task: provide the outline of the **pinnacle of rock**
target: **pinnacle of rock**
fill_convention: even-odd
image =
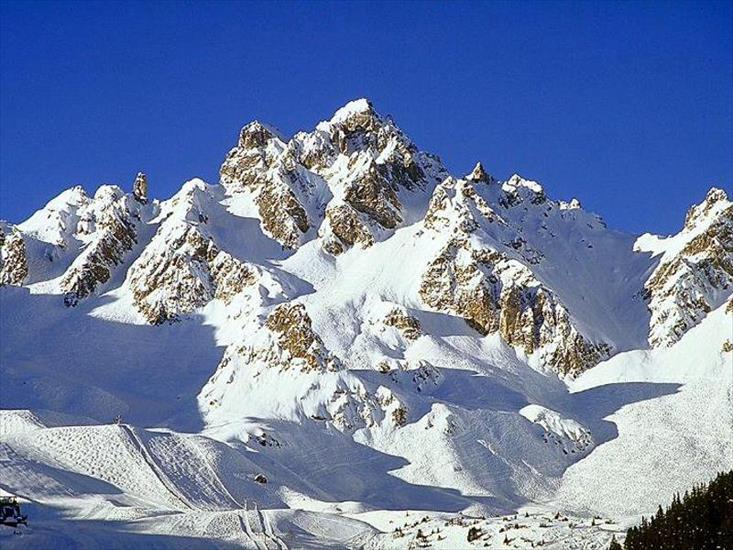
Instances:
[[[466,178],[468,180],[478,182],[489,182],[493,179],[485,170],[481,162],[477,162],[477,163],[472,171]]]
[[[146,174],[139,172],[136,177],[133,186],[133,195],[137,201],[144,203],[147,201],[148,184]]]

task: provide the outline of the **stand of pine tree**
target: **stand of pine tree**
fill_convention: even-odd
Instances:
[[[733,471],[721,473],[707,485],[703,484],[693,487],[691,491],[686,491],[683,497],[676,493],[670,506],[665,510],[660,506],[655,516],[648,519],[643,517],[640,526],[629,529],[624,545],[625,550],[683,549],[710,550],[733,549]]]

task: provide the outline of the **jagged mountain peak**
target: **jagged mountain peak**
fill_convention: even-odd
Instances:
[[[277,140],[282,143],[287,141],[280,133],[277,129],[270,125],[254,120],[243,127],[240,132],[238,146],[241,148],[262,148],[266,146],[270,140]]]
[[[731,203],[727,194],[723,189],[712,187],[708,192],[704,200],[700,203],[691,207],[687,213],[685,220],[684,229],[689,230],[693,230],[696,225],[709,222],[722,211],[729,207]]]
[[[357,100],[314,129],[286,139],[257,120],[245,126],[222,165],[220,185],[192,178],[167,200],[148,199],[147,178],[140,172],[131,187],[103,185],[92,196],[79,188],[66,191],[22,224],[0,223],[0,364],[4,365],[0,396],[5,409],[38,409],[75,416],[64,430],[42,427],[43,417],[0,411],[0,428],[12,467],[3,483],[23,494],[69,502],[69,491],[85,495],[99,478],[99,497],[115,517],[153,495],[154,518],[173,518],[177,531],[183,514],[240,521],[237,543],[276,547],[273,532],[300,506],[321,510],[299,520],[341,531],[339,513],[389,509],[411,510],[437,506],[445,530],[447,510],[496,515],[529,503],[565,502],[592,513],[600,505],[628,506],[613,480],[635,475],[644,495],[668,478],[659,463],[702,474],[712,465],[730,465],[730,328],[733,288],[733,206],[720,189],[690,210],[684,229],[672,237],[634,236],[611,230],[574,200],[567,203],[547,198],[541,184],[517,175],[496,183],[480,163],[465,177],[455,177],[365,100]],[[384,534],[387,546],[425,539]],[[347,536],[334,546],[369,545],[368,539]],[[120,413],[126,418],[119,426],[82,426],[106,423]],[[465,529],[446,546],[465,546]],[[700,461],[697,445],[713,441]],[[270,524],[267,506],[279,509]],[[626,464],[643,464],[639,475]]]
[[[679,233],[667,237],[645,234],[636,240],[635,249],[642,252],[651,252],[658,260],[658,265],[645,284],[645,295],[652,315],[649,340],[653,346],[667,347],[675,343],[689,330],[701,322],[707,314],[725,301],[733,292],[733,204],[722,189],[712,188],[701,203],[691,207],[687,214],[683,228]]]
[[[495,181],[493,177],[487,173],[483,166],[479,160],[476,164],[472,171],[464,178],[471,181],[489,183]]]
[[[503,183],[503,188],[508,191],[514,191],[519,188],[526,188],[537,194],[545,193],[543,187],[539,182],[527,179],[516,173]]]
[[[148,192],[148,183],[146,174],[142,172],[138,172],[134,181],[133,186],[133,195],[137,201],[144,203],[147,202]]]
[[[332,254],[339,254],[356,244],[367,247],[384,238],[406,221],[414,221],[426,208],[428,199],[405,196],[414,192],[427,193],[448,174],[437,158],[420,151],[390,120],[379,115],[369,101],[362,99],[348,103],[328,121],[319,123],[313,132],[300,132],[285,143],[260,123],[252,123],[243,129],[238,145],[230,151],[220,170],[221,182],[229,193],[249,193],[259,214],[264,231],[287,249],[296,249],[316,237],[322,238],[323,249]]]
[[[381,121],[382,117],[377,113],[371,100],[364,98],[358,98],[347,103],[336,111],[331,118],[326,124],[331,125],[341,124],[354,117],[358,117],[363,120],[369,119],[377,121]]]

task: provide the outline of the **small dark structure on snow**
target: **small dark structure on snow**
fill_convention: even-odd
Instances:
[[[20,506],[15,497],[0,497],[0,524],[12,527],[16,527],[20,524],[23,524],[27,526],[27,516],[21,514]]]

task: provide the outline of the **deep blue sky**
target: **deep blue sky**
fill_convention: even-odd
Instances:
[[[148,172],[152,195],[165,198],[194,175],[215,183],[219,166],[243,124],[255,118],[272,123],[287,134],[312,127],[349,99],[371,97],[380,113],[390,114],[421,148],[439,154],[453,173],[466,173],[479,158],[496,177],[505,178],[515,172],[541,181],[552,198],[580,197],[585,207],[601,214],[612,226],[636,232],[647,230],[666,233],[678,230],[690,203],[700,201],[711,184],[729,188],[733,180],[733,12],[730,2],[610,3],[277,3],[13,3],[2,1],[0,25],[0,217],[19,222],[64,188],[80,183],[89,190],[106,181],[129,187],[138,169]]]

